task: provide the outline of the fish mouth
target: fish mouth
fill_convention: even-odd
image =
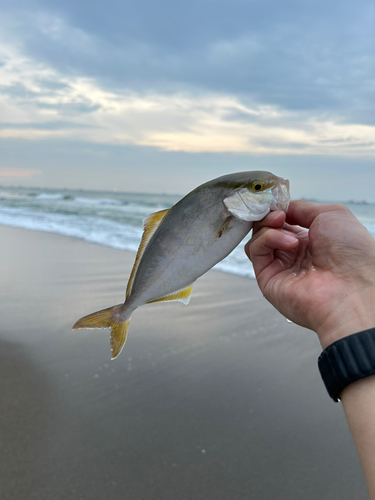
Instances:
[[[276,211],[282,211],[287,212],[290,201],[290,185],[289,180],[287,180],[280,178],[279,182],[271,189],[271,193],[273,197],[273,200],[270,206],[270,209]]]

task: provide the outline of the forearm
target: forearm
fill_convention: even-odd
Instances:
[[[355,381],[346,386],[341,392],[340,396],[346,417],[358,454],[369,490],[371,500],[375,500],[375,375],[371,375]],[[334,331],[332,335],[328,335],[321,341],[323,348],[326,348],[325,342],[329,340],[341,340],[334,337],[339,333],[342,340],[353,332],[362,332],[352,336],[353,339],[362,334],[369,335],[365,332],[372,332],[375,324],[375,315],[373,311],[373,307],[368,307],[367,312],[363,311],[362,320],[352,325],[349,321],[344,321],[340,328],[339,322],[337,322],[338,327]],[[360,369],[366,371],[366,366],[373,367],[373,361],[374,357],[373,350],[374,342],[361,344],[364,349],[368,349],[368,357],[363,355],[363,363]],[[348,348],[351,352],[354,359],[358,358],[358,348]],[[352,314],[352,318],[355,319],[356,314]],[[352,358],[347,358],[347,362],[351,365],[349,360]],[[369,373],[374,373],[370,368]],[[353,310],[348,306],[349,311]],[[366,303],[365,296],[363,302]],[[341,316],[345,320],[345,315]]]
[[[348,424],[355,443],[360,460],[369,490],[371,500],[375,500],[375,375],[358,380],[348,386],[341,392],[341,399]]]

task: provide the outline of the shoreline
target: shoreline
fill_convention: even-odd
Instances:
[[[318,339],[310,332],[289,323],[262,297],[255,280],[212,270],[195,282],[190,305],[172,303],[144,305],[134,313],[124,351],[115,361],[110,361],[109,335],[106,330],[71,331],[72,324],[83,315],[123,301],[127,279],[134,261],[134,254],[54,233],[0,226],[1,255],[0,264],[0,343],[0,396],[3,406],[0,422],[2,474],[0,480],[1,499],[26,498],[103,500],[109,496],[114,500],[192,499],[196,500],[293,499],[315,500],[319,498],[367,499],[366,487],[341,407],[328,398],[316,367],[316,361],[320,351]]]

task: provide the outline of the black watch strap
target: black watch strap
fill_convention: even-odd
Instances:
[[[341,339],[333,343],[326,348],[318,358],[318,365],[323,381],[330,396],[335,402],[340,401],[339,397],[343,389],[351,383],[362,378],[375,374],[375,328],[362,331]]]

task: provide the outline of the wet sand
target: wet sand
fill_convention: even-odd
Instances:
[[[105,330],[71,332],[71,325],[82,315],[122,302],[134,255],[61,236],[0,226],[1,257],[0,262],[0,405],[0,499],[5,500],[105,500],[222,500],[367,499],[366,488],[341,406],[330,401],[321,382],[316,363],[320,348],[315,336],[302,328],[289,324],[262,298],[255,281],[214,271],[210,272],[195,284],[190,304],[155,304],[143,307],[134,313],[126,346],[118,360],[110,361],[109,336]]]

